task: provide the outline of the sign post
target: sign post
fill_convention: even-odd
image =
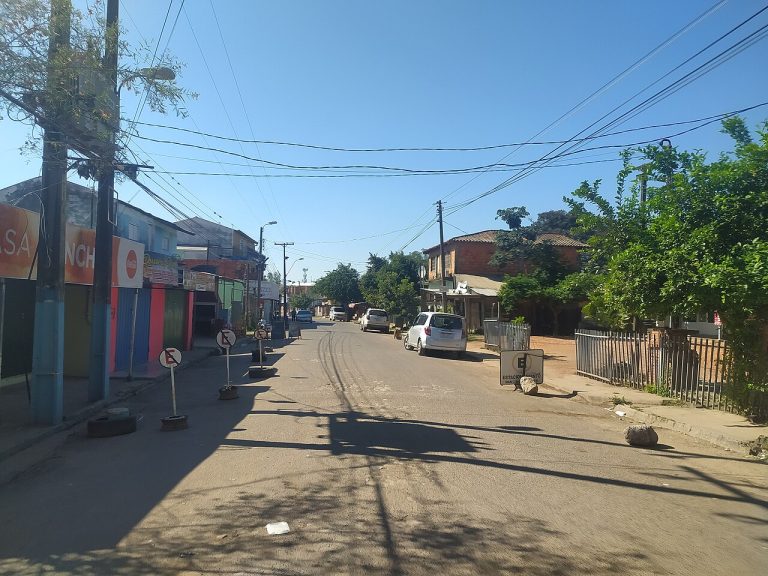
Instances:
[[[170,347],[162,350],[159,357],[159,361],[162,366],[170,369],[172,398],[173,416],[161,418],[162,430],[176,430],[188,428],[187,415],[177,415],[175,384],[175,376],[174,371],[175,367],[180,365],[182,355],[178,349]]]
[[[259,345],[259,368],[262,369],[263,367],[263,357],[264,353],[263,346],[263,340],[268,337],[267,331],[263,328],[257,328],[255,335]]]
[[[230,372],[230,348],[236,343],[236,336],[232,330],[224,329],[219,331],[216,337],[217,344],[226,350],[226,359],[227,381],[225,386],[219,389],[219,399],[233,399],[238,397],[237,390],[231,383]]]
[[[529,350],[502,350],[500,353],[500,384],[503,385],[513,384],[516,388],[520,387],[520,379],[524,376],[528,376],[533,378],[537,384],[543,384],[543,367],[544,351],[541,349],[531,349]]]
[[[249,378],[263,378],[271,376],[274,371],[274,368],[265,368],[263,364],[264,354],[264,350],[263,341],[269,338],[269,334],[267,330],[263,328],[259,328],[255,333],[255,337],[258,341],[259,344],[258,351],[254,349],[252,361],[255,360],[255,357],[258,353],[259,359],[259,366],[250,366],[248,372]]]

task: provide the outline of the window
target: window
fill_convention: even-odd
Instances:
[[[170,246],[170,242],[168,237],[166,236],[162,236],[161,239],[161,248],[166,251],[169,250]]]
[[[132,240],[137,241],[139,240],[138,227],[135,223],[129,223],[128,226],[128,239]]]
[[[414,326],[421,325],[425,324],[427,318],[427,314],[421,314],[415,319],[414,324]]]
[[[458,330],[462,329],[462,319],[456,316],[434,315],[431,322],[432,326],[438,328]]]

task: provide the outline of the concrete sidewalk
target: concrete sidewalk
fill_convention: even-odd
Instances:
[[[88,402],[88,378],[64,378],[63,421],[55,426],[34,425],[30,421],[29,401],[27,385],[22,383],[0,388],[0,483],[30,465],[43,459],[54,452],[60,443],[66,439],[67,434],[60,434],[93,417],[97,416],[108,407],[121,402],[140,393],[145,389],[170,378],[170,371],[160,366],[158,361],[135,367],[132,380],[128,380],[125,372],[112,373],[110,379],[110,393],[107,399],[95,402]],[[201,345],[182,353],[182,361],[177,371],[187,370],[205,358],[220,353],[215,341],[205,342]],[[249,338],[242,338],[236,344],[232,352],[242,353],[255,347],[255,341]]]
[[[571,396],[575,400],[610,409],[619,416],[628,420],[650,424],[656,427],[674,430],[741,454],[748,454],[750,446],[761,436],[768,436],[768,426],[754,424],[741,415],[707,409],[679,403],[674,400],[631,388],[619,387],[578,375],[576,369],[574,340],[565,338],[531,337],[531,349],[543,349],[545,354],[544,373],[544,384],[539,388],[543,393],[548,389]],[[499,354],[484,347],[483,342],[471,341],[468,345],[468,351],[486,362],[498,362]]]

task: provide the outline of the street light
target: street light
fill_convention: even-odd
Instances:
[[[285,279],[287,282],[287,276],[291,271],[293,267],[296,263],[297,262],[304,259],[302,256],[294,261],[288,269],[286,273],[286,277]],[[285,292],[284,305],[287,310],[287,305],[288,301],[287,296],[287,284],[285,287]],[[289,257],[286,257],[286,261],[287,259]]]
[[[289,268],[287,274],[291,274],[290,273],[294,265],[299,261],[304,260],[304,257],[299,257],[301,258],[296,259]]]
[[[260,290],[264,267],[263,268],[262,255],[263,231],[266,226],[277,224],[277,221],[270,221],[260,227],[259,243],[258,247],[259,257],[257,283],[257,308],[258,312],[257,317],[257,325],[262,319],[262,311],[260,303],[261,299],[261,292]]]

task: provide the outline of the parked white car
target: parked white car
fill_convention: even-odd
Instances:
[[[370,308],[362,316],[360,320],[361,329],[362,331],[373,330],[377,330],[388,333],[389,331],[389,319],[386,311],[382,309]]]
[[[452,314],[437,312],[421,312],[402,338],[405,349],[416,349],[419,355],[424,355],[431,350],[453,351],[457,357],[463,356],[467,346],[467,334],[464,319],[460,316]]]
[[[343,307],[339,306],[334,306],[330,308],[329,318],[333,321],[346,321],[347,317],[346,312]]]

